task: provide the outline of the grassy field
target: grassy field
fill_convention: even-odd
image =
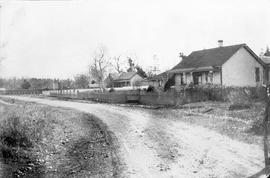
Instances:
[[[0,104],[0,149],[1,153],[0,166],[1,177],[64,177],[119,177],[120,173],[120,161],[118,157],[118,151],[115,142],[116,140],[113,134],[107,130],[106,126],[99,120],[91,115],[79,112],[69,109],[58,108],[42,105],[7,99],[6,101],[12,105],[8,105],[2,102]]]
[[[260,102],[255,102],[251,104],[250,108],[246,109],[234,110],[230,110],[230,102],[200,102],[196,103],[187,104],[177,108],[164,108],[156,109],[151,111],[153,115],[157,118],[162,119],[172,119],[181,121],[186,122],[190,124],[199,125],[215,131],[221,134],[228,136],[233,139],[239,140],[248,143],[257,144],[262,145],[262,141],[263,129],[262,123],[264,114],[264,103]]]

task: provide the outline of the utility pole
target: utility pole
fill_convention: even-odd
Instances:
[[[265,167],[266,167],[270,166],[269,153],[269,147],[268,138],[269,130],[268,126],[269,118],[269,114],[270,98],[270,85],[267,85],[266,88],[266,100],[265,115],[263,123],[264,127],[264,135],[263,139],[264,145],[264,153],[265,163]]]
[[[2,6],[0,3],[0,63],[2,59]]]

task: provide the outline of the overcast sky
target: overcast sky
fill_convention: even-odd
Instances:
[[[179,62],[178,53],[183,52],[187,55],[194,50],[217,47],[217,40],[222,39],[225,46],[242,43],[246,43],[257,55],[270,44],[270,0],[186,0],[107,0],[33,1],[9,1],[2,2],[1,15],[1,42],[5,45],[0,54],[5,57],[0,68],[0,77],[44,77],[63,78],[72,77],[78,73],[86,72],[94,50],[101,45],[106,46],[109,56],[122,55],[136,56],[138,63],[144,67],[154,64],[152,56],[157,55],[162,70],[169,69]]]

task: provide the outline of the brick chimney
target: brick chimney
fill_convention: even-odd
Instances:
[[[218,47],[223,47],[223,40],[218,40]]]

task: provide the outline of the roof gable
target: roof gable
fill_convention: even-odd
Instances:
[[[151,81],[163,80],[163,79],[167,78],[168,74],[167,72],[169,71],[166,71],[161,73],[157,75],[156,75],[146,78],[146,80]]]
[[[238,45],[228,46],[215,48],[202,50],[192,52],[189,56],[185,57],[180,63],[176,65],[173,69],[194,68],[212,66],[220,66],[223,64],[234,54],[242,47],[246,45],[244,44],[240,44]]]
[[[137,74],[137,72],[123,72],[114,80],[130,80],[131,78]]]

